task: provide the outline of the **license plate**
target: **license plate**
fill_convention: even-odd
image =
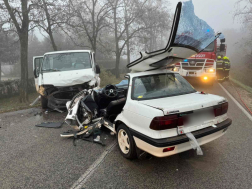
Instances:
[[[187,75],[190,76],[195,76],[195,72],[187,72]]]
[[[182,134],[195,131],[203,129],[210,126],[214,125],[214,121],[209,121],[205,122],[201,123],[203,124],[192,126],[179,126],[178,129],[178,135],[182,135]]]

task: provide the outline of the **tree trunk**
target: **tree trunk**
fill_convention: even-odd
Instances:
[[[120,71],[119,67],[120,61],[120,55],[118,51],[116,54],[116,69],[115,67],[116,73],[116,78],[119,78],[120,76]]]
[[[2,72],[1,65],[1,61],[0,64],[0,84],[1,82],[1,76]]]
[[[28,100],[28,31],[26,31],[19,34],[20,42],[20,48],[21,66],[21,74],[20,89],[19,87],[20,94],[19,98],[20,102],[27,102]]]
[[[51,29],[49,29],[49,34],[52,46],[55,52],[56,50],[57,52],[57,47],[55,42],[53,36]]]
[[[116,74],[116,78],[119,78],[120,76],[119,68],[120,60],[120,54],[119,43],[118,34],[117,21],[117,17],[116,13],[117,9],[117,5],[118,1],[116,1],[116,4],[114,8],[114,16],[113,14],[114,18],[115,31],[115,35],[116,51],[116,64],[115,68]]]
[[[43,0],[43,3],[45,12],[48,25],[47,31],[46,31],[49,35],[53,49],[55,50],[53,51],[57,51],[57,47],[55,43],[52,30],[51,21],[50,15],[48,11],[47,4],[46,6],[46,2],[47,1]]]

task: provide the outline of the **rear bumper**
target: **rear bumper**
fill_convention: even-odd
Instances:
[[[192,149],[192,148],[186,135],[181,135],[179,136],[162,139],[155,139],[151,138],[131,129],[130,130],[131,132],[135,141],[137,147],[155,156],[160,157],[164,157],[172,155]],[[193,132],[192,133],[195,137],[200,145],[202,145],[212,141],[224,135],[229,126],[230,126],[232,122],[231,118],[226,120],[216,125],[217,126],[216,128],[212,127],[210,127]],[[175,149],[172,151],[167,152],[163,152],[163,149],[170,147],[174,147],[175,145]]]

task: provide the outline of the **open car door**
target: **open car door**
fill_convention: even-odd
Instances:
[[[127,66],[132,72],[153,70],[159,68],[171,65],[198,53],[212,43],[215,39],[219,37],[220,33],[215,35],[214,31],[207,23],[196,16],[194,12],[194,7],[192,1],[183,2],[183,5],[180,1],[176,8],[172,27],[169,39],[167,44],[165,48],[156,51],[140,53],[140,58],[128,64]]]
[[[33,57],[33,70],[35,81],[36,90],[38,91],[38,81],[41,68],[43,60],[43,56],[37,56]]]

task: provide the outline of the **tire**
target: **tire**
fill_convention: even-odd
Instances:
[[[122,155],[124,157],[128,159],[135,159],[137,158],[136,147],[134,140],[128,128],[124,124],[120,124],[117,129],[117,140],[120,152]],[[121,136],[124,135],[124,137]],[[128,147],[126,146],[127,144],[128,146]]]
[[[47,103],[48,105],[48,99],[45,97],[41,95],[41,108],[43,109],[47,109],[48,108]]]

